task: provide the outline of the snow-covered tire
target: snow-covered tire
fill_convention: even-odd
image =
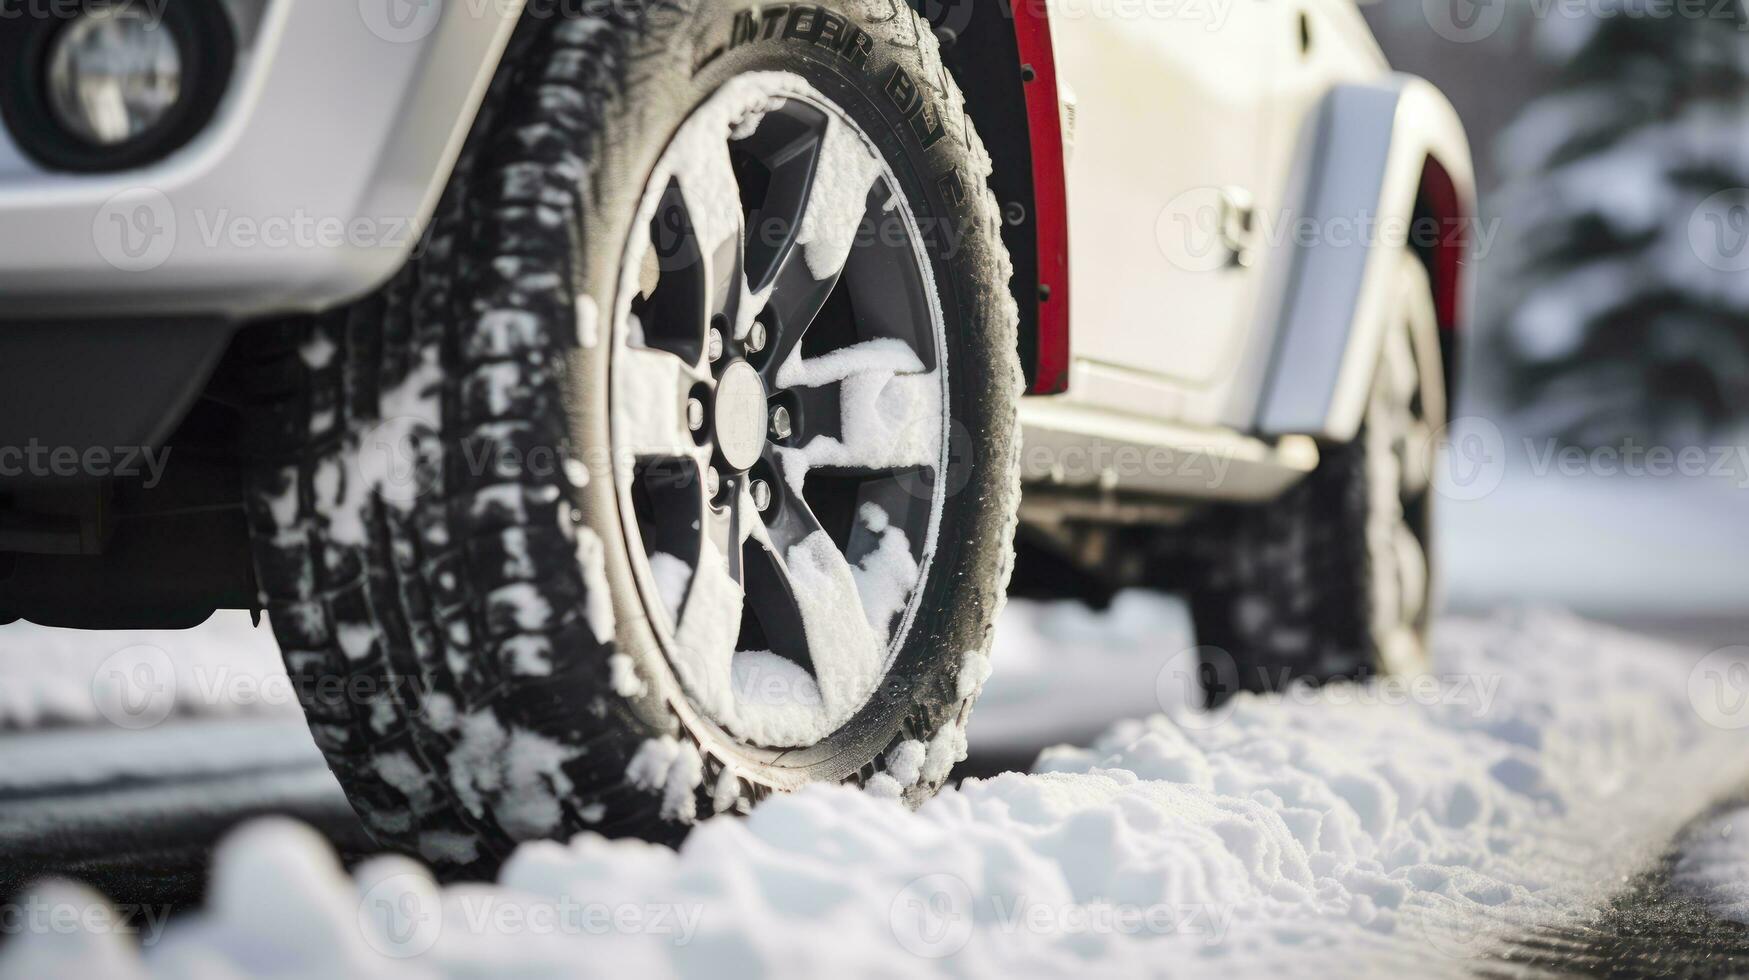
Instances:
[[[247,492],[260,589],[316,741],[377,839],[461,876],[489,874],[516,842],[590,830],[675,843],[695,821],[813,781],[852,781],[917,803],[938,788],[964,752],[964,722],[988,669],[986,654],[1009,571],[1016,500],[1016,315],[986,157],[926,25],[902,4],[871,0],[777,7],[776,30],[744,29],[758,9],[739,0],[648,4],[531,5],[487,97],[419,256],[383,290],[345,309],[247,330],[232,356],[257,401],[246,440],[256,456]],[[783,72],[824,93],[870,136],[918,226],[951,230],[918,253],[941,309],[945,414],[937,535],[881,681],[847,720],[810,744],[774,750],[743,743],[694,704],[642,601],[617,485],[610,372],[626,303],[621,269],[651,177],[676,129],[727,80],[754,71]]]
[[[1324,446],[1319,468],[1279,500],[1259,507],[1221,510],[1192,532],[1199,557],[1190,596],[1199,644],[1207,651],[1204,675],[1216,699],[1238,690],[1277,690],[1296,677],[1318,680],[1424,671],[1428,662],[1427,634],[1432,609],[1431,486],[1436,429],[1445,423],[1446,404],[1437,323],[1427,269],[1416,256],[1403,255],[1379,365],[1361,428],[1353,442]]]

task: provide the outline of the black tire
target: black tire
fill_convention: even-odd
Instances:
[[[1430,535],[1434,494],[1421,478],[1419,489],[1390,497],[1374,492],[1378,466],[1415,465],[1430,479],[1435,426],[1445,423],[1445,398],[1432,296],[1426,268],[1417,258],[1405,254],[1387,332],[1387,342],[1407,346],[1416,377],[1414,390],[1405,394],[1414,418],[1407,430],[1381,415],[1380,393],[1386,384],[1385,356],[1360,431],[1352,442],[1323,446],[1319,468],[1280,499],[1262,506],[1226,509],[1210,515],[1187,535],[1194,554],[1190,599],[1199,645],[1205,648],[1205,679],[1216,702],[1238,690],[1277,691],[1295,679],[1329,680],[1415,672],[1426,669],[1433,591]],[[1400,524],[1417,542],[1421,564],[1419,597],[1399,595],[1397,553],[1381,550],[1380,528]],[[1400,574],[1416,575],[1404,562]]]
[[[345,309],[247,331],[233,358],[260,399],[251,433],[250,514],[262,595],[317,742],[375,838],[457,875],[488,875],[517,841],[592,831],[676,843],[697,818],[746,808],[767,793],[821,780],[869,784],[917,803],[938,788],[964,751],[963,726],[987,668],[984,658],[1009,571],[1016,497],[1016,311],[985,156],[928,29],[904,4],[840,0],[806,8],[861,29],[868,41],[854,62],[794,31],[721,50],[742,1],[612,5],[579,17],[536,6],[524,15],[418,257],[383,290]],[[884,683],[846,725],[811,747],[786,753],[756,750],[697,720],[639,605],[611,476],[595,462],[609,455],[608,345],[579,343],[579,296],[603,312],[616,309],[617,266],[647,179],[675,128],[727,76],[761,67],[794,72],[829,94],[875,139],[918,218],[960,230],[956,247],[928,246],[947,329],[948,408],[956,436],[938,543],[912,626]],[[944,135],[926,143],[885,92],[896,72],[915,83],[922,110]],[[584,480],[569,460],[591,460]]]

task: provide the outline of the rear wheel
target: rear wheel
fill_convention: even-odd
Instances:
[[[1223,652],[1208,672],[1217,698],[1238,689],[1277,689],[1296,677],[1327,679],[1385,673],[1411,674],[1426,669],[1433,590],[1431,536],[1434,435],[1447,416],[1437,324],[1427,270],[1416,257],[1405,255],[1361,429],[1352,442],[1326,447],[1318,469],[1281,499],[1260,507],[1220,512],[1191,533],[1200,555],[1190,590],[1199,643]]]
[[[935,790],[964,752],[963,724],[988,668],[985,654],[1008,570],[1015,503],[1016,316],[985,157],[926,26],[907,11],[859,1],[773,8],[715,0],[647,15],[525,19],[436,218],[425,253],[385,290],[349,309],[256,331],[244,353],[263,398],[252,499],[257,563],[273,622],[317,740],[378,838],[457,871],[488,872],[515,841],[592,829],[674,841],[697,819],[815,781],[849,781],[916,802]]]

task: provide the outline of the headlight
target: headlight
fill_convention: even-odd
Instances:
[[[152,130],[167,118],[182,96],[183,55],[174,34],[149,11],[131,2],[88,11],[65,25],[51,43],[47,72],[48,100],[57,122],[78,138],[97,146],[111,146],[129,141]]]
[[[117,172],[155,163],[193,141],[212,121],[231,84],[238,51],[227,3],[216,0],[67,0],[30,4],[41,12],[18,19],[4,15],[17,0],[0,0],[0,124],[24,155],[49,170],[72,172]]]

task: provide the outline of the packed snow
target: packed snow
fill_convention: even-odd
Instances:
[[[802,493],[808,469],[839,466],[885,469],[941,465],[944,424],[945,394],[941,372],[923,370],[923,364],[909,345],[897,339],[882,337],[804,360],[799,346],[778,372],[778,384],[783,387],[815,387],[837,383],[840,397],[840,438],[820,434],[798,448],[781,448],[785,478],[795,492]]]
[[[1688,694],[1696,654],[1547,611],[1441,623],[1433,676],[1237,699],[1212,712],[1184,708],[1181,609],[1135,593],[1104,614],[1069,604],[1014,603],[1000,625],[988,709],[1042,703],[1001,691],[1005,655],[1021,679],[1114,669],[1113,703],[1142,715],[1145,705],[1120,700],[1142,685],[1168,710],[1114,725],[1087,746],[1048,750],[1031,773],[968,781],[911,813],[882,793],[823,786],[761,803],[748,817],[705,822],[678,851],[591,835],[521,847],[493,885],[436,885],[420,865],[391,856],[343,872],[324,843],[302,827],[270,821],[241,830],[220,847],[207,911],[171,922],[141,954],[138,935],[97,928],[25,930],[0,950],[0,974],[138,976],[819,975],[1260,974],[1462,974],[1501,932],[1582,915],[1655,856],[1688,816],[1745,775],[1719,762],[1743,758],[1743,733],[1703,723]],[[696,785],[683,745],[649,744],[634,767],[649,786]],[[64,883],[40,887],[35,908],[101,909],[95,897]],[[921,744],[893,753],[890,774],[899,779],[944,758]]]

